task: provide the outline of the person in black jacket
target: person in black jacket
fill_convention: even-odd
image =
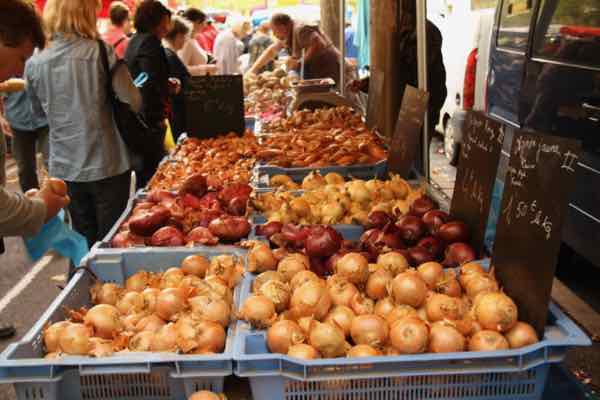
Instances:
[[[183,92],[191,75],[181,59],[179,57],[177,53],[184,45],[191,31],[190,25],[185,19],[178,17],[173,17],[171,28],[165,38],[166,45],[165,49],[170,70],[171,76],[179,79],[181,83],[182,91],[172,97],[172,105],[171,114],[168,118],[175,143],[179,139],[180,135],[186,131],[186,119]]]
[[[155,133],[153,143],[148,143],[147,148],[139,150],[142,157],[142,165],[137,167],[139,187],[144,187],[154,173],[160,161],[164,155],[164,138],[166,131],[166,122],[169,112],[171,95],[180,92],[180,82],[174,78],[170,78],[169,66],[165,50],[161,42],[169,30],[171,21],[171,11],[156,0],[144,0],[138,7],[135,14],[134,23],[137,32],[132,38],[128,46],[125,56],[125,60],[131,73],[134,78],[145,72],[148,76],[148,80],[141,86],[142,101],[142,113],[151,130]]]

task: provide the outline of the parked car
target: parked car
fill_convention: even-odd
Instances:
[[[530,129],[546,134],[581,140],[584,155],[577,166],[577,184],[570,201],[568,213],[563,228],[563,241],[572,250],[596,266],[600,266],[600,165],[600,2],[596,0],[500,0],[497,7],[490,54],[487,93],[487,110],[491,116],[513,127]],[[500,180],[504,179],[513,129],[507,129],[507,136],[498,174]]]

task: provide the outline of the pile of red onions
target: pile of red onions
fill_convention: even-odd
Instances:
[[[230,324],[233,308],[233,289],[241,279],[244,267],[241,260],[231,255],[214,256],[209,260],[201,255],[191,255],[182,260],[180,268],[169,268],[164,272],[152,273],[141,270],[128,277],[122,286],[111,283],[95,283],[90,293],[93,306],[76,310],[68,310],[68,320],[52,323],[44,330],[43,339],[48,359],[66,355],[87,355],[95,357],[108,357],[121,351],[140,352],[181,352],[189,354],[206,354],[222,352],[225,346],[226,330]]]

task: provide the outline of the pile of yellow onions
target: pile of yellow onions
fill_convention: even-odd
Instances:
[[[208,391],[200,391],[191,395],[188,399],[189,400],[227,400],[227,397],[223,394],[218,394]]]
[[[173,267],[159,273],[152,273],[141,270],[130,276],[122,287],[113,283],[96,283],[90,290],[92,307],[68,311],[67,320],[51,324],[44,330],[43,337],[47,358],[55,358],[64,355],[87,355],[97,357],[107,357],[120,352],[178,352],[190,354],[221,353],[225,347],[226,331],[230,322],[233,303],[233,289],[243,276],[243,263],[238,258],[231,255],[214,256],[210,261],[201,255],[191,255],[184,259],[179,268]]]
[[[389,252],[379,256],[376,264],[369,264],[366,258],[358,253],[349,253],[337,260],[334,269],[336,273],[324,280],[310,271],[310,260],[301,254],[288,254],[274,263],[268,258],[268,268],[258,268],[262,271],[255,279],[251,294],[242,305],[238,316],[257,329],[266,329],[265,339],[269,351],[303,359],[346,357],[365,357],[408,354],[474,351],[490,351],[524,347],[539,341],[536,332],[529,324],[518,321],[518,311],[514,301],[501,291],[493,273],[488,273],[477,263],[464,264],[459,273],[434,262],[425,263],[412,270],[401,253]]]
[[[406,213],[414,201],[423,195],[422,189],[414,189],[404,180],[398,176],[394,176],[389,180],[383,181],[375,179],[366,181],[358,179],[354,179],[347,182],[340,174],[332,173],[322,176],[317,172],[313,172],[303,179],[302,187],[305,191],[302,195],[296,196],[293,192],[285,191],[270,192],[258,195],[252,202],[255,209],[263,214],[269,222],[289,223],[306,225],[321,224],[331,225],[336,224],[367,224],[369,214],[376,211],[382,211],[389,215]],[[285,185],[290,178],[286,176],[272,177],[272,181]]]

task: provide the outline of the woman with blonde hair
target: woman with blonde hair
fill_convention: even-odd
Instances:
[[[130,159],[128,151],[115,122],[107,88],[110,82],[117,96],[137,111],[141,106],[141,97],[130,76],[125,65],[118,63],[113,48],[101,41],[96,27],[96,15],[100,8],[100,0],[48,0],[44,9],[43,17],[50,45],[30,59],[25,70],[27,85],[35,110],[46,114],[49,126],[49,173],[66,181],[72,202],[71,212],[74,228],[86,237],[90,246],[107,234],[124,209],[128,199],[130,179]],[[102,58],[102,45],[107,55],[110,71],[106,71]]]

